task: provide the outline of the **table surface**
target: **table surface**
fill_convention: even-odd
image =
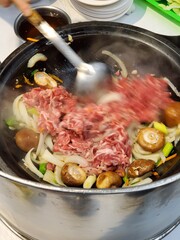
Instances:
[[[162,35],[169,36],[180,36],[180,23],[166,17],[155,11],[155,9],[151,6],[144,0],[134,0],[134,4],[135,10],[130,14],[124,16],[114,21],[117,22],[124,23],[140,27]],[[0,27],[1,31],[0,46],[1,46],[0,53],[0,60],[1,62],[13,51],[24,42],[15,35],[13,28],[14,21],[17,16],[20,12],[13,6],[10,7],[5,9],[0,7]],[[41,0],[31,6],[49,5],[56,6],[62,9],[68,13],[73,23],[78,22],[89,21],[81,15],[70,5],[69,0]],[[18,240],[21,239],[17,236],[10,230],[0,221],[0,240]],[[180,235],[180,226],[176,228],[163,239],[165,240],[178,240]]]

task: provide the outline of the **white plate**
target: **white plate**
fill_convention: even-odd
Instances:
[[[108,13],[98,12],[98,13],[95,11],[91,11],[87,8],[82,8],[78,3],[77,5],[77,1],[69,0],[72,5],[75,9],[76,10],[82,15],[86,18],[90,20],[101,21],[113,21],[121,17],[126,14],[131,7],[133,3],[133,0],[131,0],[127,1],[127,5],[117,11],[113,11]]]
[[[115,3],[111,4],[107,6],[98,7],[92,6],[88,6],[82,3],[81,3],[77,0],[71,0],[72,4],[77,5],[75,6],[79,6],[79,8],[82,8],[82,12],[84,10],[93,11],[91,12],[96,12],[97,14],[101,13],[101,12],[105,14],[111,12],[115,11],[119,11],[127,6],[131,0],[121,0]]]
[[[107,7],[105,12],[102,8],[104,9],[104,7],[96,7],[88,6],[78,2],[77,0],[70,0],[71,5],[80,13],[84,16],[90,17],[92,20],[92,18],[97,19],[106,19],[108,20],[113,18],[114,19],[118,18],[115,16],[121,16],[128,11],[131,6],[133,2],[133,0],[123,0],[116,3],[112,4],[110,8]],[[115,8],[114,6],[115,4]]]
[[[120,0],[77,0],[80,2],[84,4],[90,5],[93,6],[103,6],[107,5],[112,4],[119,1]]]
[[[100,12],[98,13],[91,11],[85,9],[83,10],[77,6],[75,6],[77,10],[81,13],[85,15],[87,15],[97,18],[107,18],[112,17],[116,15],[118,15],[127,10],[128,7],[129,9],[129,3],[126,7],[120,10],[110,12],[106,13]]]

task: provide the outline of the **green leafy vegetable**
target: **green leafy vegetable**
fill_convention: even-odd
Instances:
[[[180,0],[168,0],[164,1],[160,0],[156,0],[158,3],[159,1],[159,6],[163,8],[165,10],[171,10],[175,12],[176,14],[180,16]]]

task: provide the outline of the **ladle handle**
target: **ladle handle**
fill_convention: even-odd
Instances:
[[[81,68],[81,66],[85,64],[83,60],[74,52],[72,48],[67,45],[67,44],[57,32],[45,21],[37,11],[33,9],[31,15],[27,17],[29,22],[39,30],[44,37],[51,41],[56,48],[70,61],[73,66],[77,68]]]

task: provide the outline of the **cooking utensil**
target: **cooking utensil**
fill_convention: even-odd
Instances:
[[[1,97],[0,106],[0,143],[0,168],[4,171],[0,171],[0,214],[13,228],[28,239],[48,240],[53,239],[94,240],[125,239],[134,240],[134,236],[139,240],[161,239],[180,222],[180,213],[176,210],[180,208],[180,173],[175,174],[147,185],[132,188],[104,189],[106,190],[55,187],[42,183],[35,176],[30,174],[24,166],[21,160],[24,155],[16,146],[13,140],[14,133],[5,126],[4,121],[11,113],[12,102],[17,95],[29,89],[28,85],[23,88],[14,89],[15,80],[20,78],[24,73],[29,74],[37,68],[46,68],[49,73],[57,74],[63,81],[64,86],[70,91],[73,87],[76,74],[74,67],[45,38],[36,43],[25,43],[9,56],[0,67],[0,77],[1,81],[0,90]],[[165,39],[157,35],[142,29],[128,25],[108,22],[88,22],[74,24],[64,27],[59,33],[67,41],[69,33],[73,36],[72,48],[84,59],[89,63],[95,60],[104,61],[113,66],[113,60],[102,54],[102,50],[108,50],[119,56],[125,64],[129,74],[135,69],[141,75],[149,73],[168,77],[179,90],[180,60],[180,50]],[[38,52],[43,52],[49,59],[45,62],[39,62],[31,71],[27,70],[27,61]]]
[[[176,173],[180,172],[180,141],[179,141],[176,146],[175,148],[177,153],[177,156],[171,160],[166,162],[163,164],[162,164],[158,167],[157,167],[156,171],[157,171],[160,178],[164,178],[171,175],[172,174],[178,172]]]
[[[104,93],[104,89],[108,88],[110,84],[111,80],[111,76],[110,71],[106,64],[98,62],[94,62],[90,64],[85,63],[71,48],[51,26],[47,23],[35,9],[32,9],[32,13],[31,15],[27,17],[30,23],[34,26],[41,32],[44,37],[51,41],[56,48],[71,62],[73,66],[77,68],[77,74],[75,82],[76,93],[81,95],[82,94],[88,94],[93,95],[94,98],[98,98]]]

